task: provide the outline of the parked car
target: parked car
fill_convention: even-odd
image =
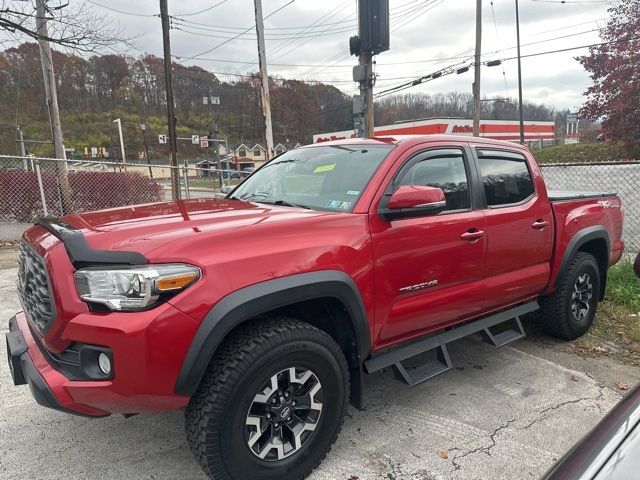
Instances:
[[[563,339],[574,339],[588,331],[604,292],[608,269],[623,252],[621,202],[614,193],[548,192],[537,164],[528,149],[512,143],[460,136],[424,136],[330,141],[284,153],[253,174],[224,199],[196,199],[41,219],[23,235],[17,288],[24,310],[11,319],[6,341],[15,385],[28,383],[38,404],[91,417],[184,409],[187,441],[207,475],[217,479],[301,479],[320,463],[338,434],[349,401],[359,409],[364,405],[363,376],[390,366],[401,380],[412,386],[453,367],[446,344],[477,331],[496,348],[524,336],[519,316],[536,311],[543,330]],[[412,369],[406,361],[432,349],[436,359]]]
[[[252,167],[248,167],[236,172],[231,173],[231,178],[235,178],[242,179],[246,178],[252,174],[255,170],[256,169]]]
[[[637,478],[640,465],[640,385],[630,393],[608,414],[545,475],[544,480],[558,480],[573,479],[594,480],[598,479],[615,480],[624,480]]]

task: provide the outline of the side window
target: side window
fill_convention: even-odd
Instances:
[[[534,185],[524,157],[517,154],[511,156],[501,155],[491,156],[491,152],[483,151],[479,156],[479,162],[487,204],[489,206],[502,206],[522,202],[534,193]]]
[[[446,210],[453,210],[470,209],[470,204],[469,185],[462,152],[458,155],[442,157],[432,157],[418,162],[409,168],[396,186],[413,185],[429,186],[440,188],[444,191],[447,206]]]

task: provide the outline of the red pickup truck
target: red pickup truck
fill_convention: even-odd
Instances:
[[[527,149],[511,143],[456,136],[423,136],[334,141],[287,151],[252,174],[224,199],[203,199],[142,205],[41,220],[24,234],[19,261],[19,294],[24,310],[11,319],[7,342],[14,383],[29,384],[37,403],[67,412],[95,417],[118,413],[127,415],[184,408],[188,443],[207,475],[217,479],[300,479],[318,465],[336,438],[349,402],[363,406],[362,376],[388,367],[411,386],[452,367],[446,343],[476,332],[497,347],[524,336],[520,316],[534,311],[544,331],[569,340],[587,332],[605,290],[607,270],[623,254],[621,201],[614,193],[547,192],[539,167]],[[430,350],[431,360],[416,365],[418,357]]]

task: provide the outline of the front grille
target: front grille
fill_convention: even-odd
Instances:
[[[40,334],[44,334],[52,324],[55,318],[55,309],[51,287],[45,263],[42,257],[32,250],[24,241],[20,246],[20,252],[18,262],[18,292],[22,306],[28,318]]]

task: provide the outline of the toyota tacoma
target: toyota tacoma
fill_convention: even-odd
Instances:
[[[547,191],[540,169],[528,149],[512,143],[459,136],[412,136],[330,141],[285,152],[254,172],[224,198],[187,200],[126,207],[40,220],[24,234],[19,252],[18,291],[23,310],[10,319],[7,347],[14,384],[28,384],[38,404],[91,418],[184,409],[187,442],[206,474],[215,479],[301,479],[319,464],[338,435],[349,402],[359,408],[364,404],[363,376],[387,368],[411,386],[453,367],[446,344],[476,332],[497,348],[524,336],[520,317],[531,312],[547,334],[573,340],[588,331],[604,293],[608,269],[623,254],[621,201],[615,193]]]

